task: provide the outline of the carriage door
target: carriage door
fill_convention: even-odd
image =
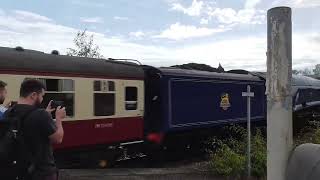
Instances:
[[[144,100],[143,95],[143,81],[139,80],[124,80],[122,84],[123,84],[122,89],[121,96],[121,116],[123,117],[122,124],[122,128],[117,130],[125,133],[121,135],[132,140],[141,140],[143,137],[143,113],[144,113],[143,109],[144,105],[143,100]]]
[[[131,117],[139,117],[143,116],[143,93],[142,95],[143,87],[143,81],[125,81],[123,85],[123,96],[124,94],[123,101],[123,109],[126,116]]]

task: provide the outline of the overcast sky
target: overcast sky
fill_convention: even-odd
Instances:
[[[10,47],[21,46],[25,48],[49,52],[54,49],[58,50],[64,55],[68,47],[73,47],[72,41],[77,31],[85,29],[94,34],[95,42],[101,47],[101,52],[105,57],[138,59],[144,64],[156,66],[166,66],[191,62],[202,63],[217,67],[219,62],[227,69],[266,70],[266,16],[267,10],[275,6],[291,6],[293,11],[293,68],[300,69],[313,66],[320,62],[320,4],[320,0],[67,0],[44,1],[30,0],[26,1],[16,0],[2,0],[0,11],[0,46]]]

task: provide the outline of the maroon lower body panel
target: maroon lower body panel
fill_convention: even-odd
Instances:
[[[57,150],[71,149],[79,147],[84,147],[96,145],[117,143],[126,141],[143,139],[143,117],[128,117],[124,118],[119,118],[97,119],[80,120],[68,121],[63,121],[64,135],[63,143],[54,147]]]

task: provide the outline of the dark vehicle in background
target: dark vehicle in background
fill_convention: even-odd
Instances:
[[[312,122],[319,123],[320,121],[320,81],[316,79],[310,77],[302,76],[293,76],[292,86],[293,106],[293,121],[294,133],[298,132],[304,127]]]

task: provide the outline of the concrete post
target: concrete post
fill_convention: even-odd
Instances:
[[[267,147],[268,151],[267,158],[267,180],[285,180],[286,173],[286,168],[290,151],[292,150],[292,104],[291,89],[292,67],[292,32],[291,9],[287,7],[278,7],[268,10],[267,14],[268,30],[267,74],[266,91],[267,97]]]

